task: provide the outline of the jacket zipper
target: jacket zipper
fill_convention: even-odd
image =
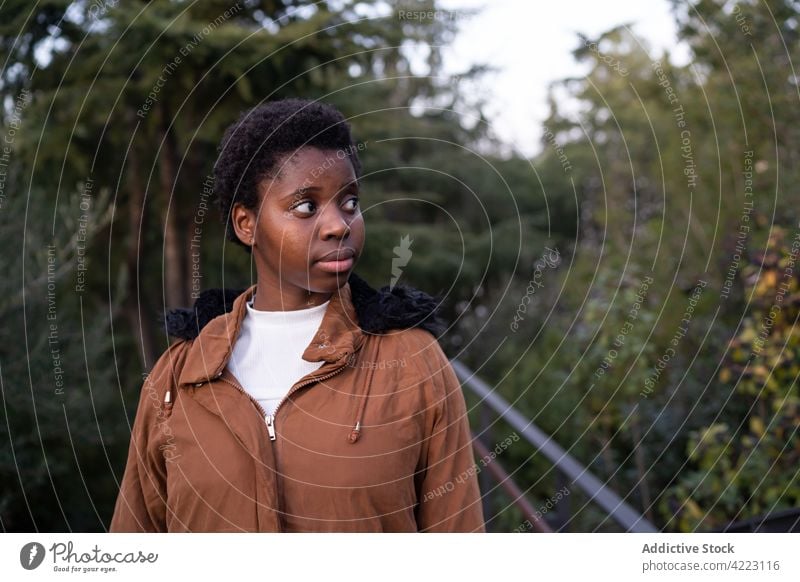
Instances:
[[[293,387],[279,402],[271,415],[265,415],[265,418],[270,439],[272,441],[276,441],[275,421],[275,417],[280,407],[288,398],[292,394],[298,389],[311,383],[326,379],[344,370],[347,366],[346,365],[338,368],[329,374],[312,378],[300,384]]]
[[[343,370],[348,366],[344,365],[325,375],[311,378],[300,384],[293,386],[283,398],[279,401],[272,414],[267,414],[259,402],[250,395],[243,387],[238,384],[221,377],[221,373],[216,378],[232,386],[244,394],[256,405],[262,416],[265,420],[270,440],[276,441],[275,421],[275,417],[280,407],[288,398],[292,394],[297,390],[309,384],[329,378]]]
[[[258,401],[251,396],[246,390],[237,383],[232,382],[220,376],[218,376],[215,378],[232,386],[241,392],[251,400],[256,406],[260,412],[263,417],[266,417],[267,415],[263,408]]]

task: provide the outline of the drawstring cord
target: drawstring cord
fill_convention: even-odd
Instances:
[[[360,437],[361,429],[361,423],[363,419],[364,412],[369,395],[370,390],[375,369],[374,367],[370,367],[370,369],[363,396],[362,397],[362,401],[359,406],[355,424],[348,437],[348,442],[352,444],[356,443]]]

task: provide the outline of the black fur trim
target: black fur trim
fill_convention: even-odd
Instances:
[[[419,327],[428,331],[438,338],[447,326],[439,311],[439,299],[413,287],[397,285],[390,290],[388,285],[376,290],[355,273],[351,273],[349,280],[353,304],[362,330],[368,333],[382,333],[391,329],[400,329],[412,327]],[[174,337],[190,340],[196,337],[204,326],[214,318],[232,310],[233,301],[247,289],[209,289],[200,293],[192,308],[179,308],[170,310],[163,316],[167,333]]]
[[[217,316],[232,310],[234,300],[247,289],[211,289],[200,292],[192,308],[178,308],[169,310],[164,317],[166,328],[169,335],[183,339],[193,339],[207,323]]]

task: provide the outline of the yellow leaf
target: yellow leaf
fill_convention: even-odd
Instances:
[[[695,501],[691,499],[687,499],[686,506],[689,513],[694,519],[699,519],[703,517],[703,512]]]

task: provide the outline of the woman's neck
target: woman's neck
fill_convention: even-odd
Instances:
[[[253,308],[260,311],[293,311],[311,308],[324,304],[330,300],[332,293],[321,293],[313,292],[282,282],[279,286],[259,279],[256,290],[256,296],[253,304]]]

